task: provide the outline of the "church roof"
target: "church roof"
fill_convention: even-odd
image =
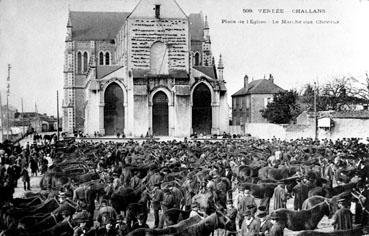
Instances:
[[[217,75],[215,66],[193,66],[193,68],[203,73],[213,79],[217,79]]]
[[[189,15],[189,28],[191,36],[191,40],[195,40],[202,41],[204,40],[204,33],[203,31],[205,26],[202,17],[201,13],[193,13]]]
[[[284,91],[285,90],[281,88],[275,84],[274,83],[272,80],[268,79],[258,79],[260,80],[255,80],[249,83],[248,85],[248,89],[247,92],[245,86],[231,96],[239,96],[253,94],[276,94],[276,93]]]
[[[70,15],[68,21],[68,25],[71,24],[72,28],[72,40],[78,41],[99,40],[111,40],[115,38],[120,29],[123,25],[128,17],[131,13],[127,12],[92,12],[74,11],[70,11]],[[203,32],[205,25],[201,13],[194,13],[189,15],[189,29],[191,36],[191,40],[196,40],[200,41],[204,40],[204,36]]]
[[[124,12],[92,12],[70,11],[70,18],[72,29],[72,39],[77,41],[92,40],[109,40],[114,39],[130,13]]]
[[[108,75],[121,68],[123,66],[104,66],[99,65],[96,69],[97,73],[97,79],[100,79]]]

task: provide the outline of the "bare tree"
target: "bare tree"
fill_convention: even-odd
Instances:
[[[307,110],[311,111],[315,108],[313,106],[314,96],[314,87],[317,92],[317,110],[319,111],[334,110],[339,111],[347,109],[353,104],[359,100],[356,95],[358,92],[356,84],[357,80],[353,77],[342,76],[344,77],[336,77],[329,81],[319,86],[315,86],[311,84],[307,84],[303,93],[301,96],[301,102],[307,104]],[[367,94],[369,98],[369,78],[368,81]]]
[[[358,79],[354,78],[351,80],[355,83],[355,87],[353,90],[353,95],[364,100],[369,101],[369,76],[367,72],[366,74],[365,81],[363,82],[359,81]]]

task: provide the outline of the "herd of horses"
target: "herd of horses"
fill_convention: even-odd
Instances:
[[[117,213],[124,212],[127,226],[127,234],[131,236],[152,235],[209,235],[217,229],[229,230],[229,218],[221,209],[225,209],[227,198],[227,192],[232,191],[241,186],[249,190],[254,197],[260,199],[260,204],[269,209],[269,204],[274,192],[274,188],[280,183],[284,183],[289,191],[295,186],[300,176],[294,176],[297,171],[302,172],[314,182],[315,186],[309,193],[309,198],[304,202],[302,211],[296,211],[288,209],[275,209],[276,214],[282,216],[286,228],[293,231],[302,231],[297,234],[301,236],[320,235],[363,235],[360,228],[346,231],[324,232],[315,231],[323,216],[331,217],[337,209],[337,200],[343,197],[351,197],[350,193],[358,184],[349,180],[358,175],[362,179],[367,180],[369,174],[367,170],[350,169],[345,172],[347,183],[333,188],[324,185],[325,180],[320,177],[319,163],[313,158],[307,161],[290,163],[277,168],[269,167],[264,157],[268,155],[249,149],[255,154],[243,165],[238,165],[230,161],[235,181],[233,185],[226,177],[215,178],[216,190],[215,197],[207,192],[203,193],[199,191],[201,182],[205,181],[211,170],[205,158],[197,158],[189,159],[185,168],[180,161],[167,163],[164,167],[154,158],[149,160],[137,157],[137,161],[123,168],[124,175],[128,177],[138,173],[142,180],[137,188],[122,186],[114,190],[107,188],[110,176],[105,172],[96,172],[97,161],[103,166],[118,165],[122,156],[116,144],[92,143],[83,142],[77,143],[69,141],[55,143],[56,149],[52,165],[42,178],[40,183],[41,191],[37,193],[26,193],[24,198],[10,199],[0,210],[0,222],[2,228],[8,228],[3,235],[16,235],[16,225],[21,221],[30,236],[62,235],[66,232],[72,232],[76,224],[73,219],[63,220],[61,212],[67,208],[73,214],[79,209],[75,201],[58,202],[56,196],[61,190],[69,192],[74,200],[82,199],[87,205],[87,209],[92,213],[96,210],[95,201],[101,205],[101,199],[107,198]],[[151,186],[149,180],[152,174],[166,170],[162,186],[173,186],[182,191],[182,196],[186,195],[182,186],[186,180],[186,176],[195,176],[191,181],[191,185],[197,194],[192,197],[192,202],[197,202],[198,206],[208,213],[206,218],[194,217],[189,218],[189,212],[175,208],[167,210],[161,219],[166,227],[157,229],[146,228],[129,230],[138,215],[144,215],[144,222],[148,217]],[[169,144],[180,147],[186,144],[178,142]],[[158,147],[167,144],[151,141]],[[131,146],[139,145],[132,141]],[[105,155],[105,159],[98,158]]]

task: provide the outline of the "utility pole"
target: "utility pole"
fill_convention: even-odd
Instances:
[[[317,89],[316,82],[314,82],[314,113],[315,127],[314,125],[315,131],[314,130],[315,136],[315,140],[317,140],[318,136],[318,124],[317,107]]]
[[[59,102],[58,89],[57,92],[57,139],[58,141],[60,136],[59,129]]]
[[[10,91],[10,72],[11,66],[12,65],[8,64],[8,69],[7,86],[7,95],[6,99],[7,105],[6,104],[7,116],[7,140],[9,140],[9,129],[10,131],[9,124],[9,118],[10,120],[9,111],[9,103],[8,99],[9,101]]]
[[[4,135],[3,128],[4,130],[3,118],[4,120],[3,111],[1,96],[1,92],[0,94],[0,109],[1,125],[1,136],[2,134],[1,138],[1,142],[5,141],[4,140]]]
[[[23,135],[25,135],[25,129],[24,124],[25,126],[24,121],[24,117],[23,102],[23,98],[21,98],[21,102],[22,116],[22,123]]]

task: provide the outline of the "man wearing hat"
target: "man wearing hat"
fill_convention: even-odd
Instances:
[[[190,211],[191,209],[192,196],[193,197],[195,195],[194,190],[197,183],[196,178],[192,177],[194,176],[190,174],[188,174],[185,181],[182,185],[182,189],[184,190],[184,210],[186,211]]]
[[[172,209],[175,204],[174,200],[174,196],[172,192],[171,191],[167,185],[163,190],[163,197],[161,202],[161,206],[162,212],[163,213],[159,223],[159,228],[162,228],[164,223],[164,217],[163,217],[167,210]]]
[[[367,186],[365,186],[365,182],[361,181],[357,184],[356,192],[355,190],[351,193],[353,197],[354,197],[356,202],[355,217],[355,223],[360,224],[364,229],[368,225],[369,217],[368,211],[369,207],[369,191]]]
[[[145,220],[145,216],[144,213],[140,213],[136,218],[137,218],[137,222],[135,222],[132,228],[132,230],[134,230],[140,228],[149,228],[149,226],[145,223],[144,218]]]
[[[162,177],[160,174],[158,169],[154,169],[153,171],[154,173],[155,174],[151,175],[148,181],[149,185],[152,186],[156,186],[154,185],[159,184],[161,183],[163,178]]]
[[[273,212],[270,214],[270,218],[272,225],[272,226],[269,232],[269,236],[283,236],[284,232],[284,228],[285,224],[283,221],[283,218],[276,213],[277,212]]]
[[[130,183],[130,187],[134,189],[136,189],[140,186],[141,182],[140,173],[139,171],[136,171],[134,174],[133,178],[131,178]]]
[[[123,216],[119,214],[117,216],[115,227],[116,231],[117,229],[118,235],[127,235],[128,233],[128,229],[127,225],[123,220]]]
[[[117,214],[114,208],[108,205],[108,201],[105,199],[103,199],[101,203],[101,206],[98,212],[97,216],[97,220],[100,224],[101,225],[105,225],[108,220],[113,220],[115,221],[117,217]]]
[[[338,204],[339,210],[334,214],[332,218],[333,220],[332,224],[334,227],[334,229],[335,231],[340,230],[348,230],[353,228],[352,224],[353,224],[352,218],[352,214],[350,210],[348,209],[349,201],[343,198],[338,200]]]
[[[96,233],[96,235],[103,236],[116,236],[118,231],[117,230],[114,226],[115,224],[116,223],[112,220],[108,220],[104,226],[99,228]]]
[[[237,209],[239,216],[239,220],[238,224],[240,229],[244,219],[245,213],[246,210],[251,209],[252,209],[252,213],[255,213],[255,210],[257,206],[255,200],[255,199],[251,194],[249,189],[245,189],[242,185],[240,188],[241,192],[238,196],[237,199]]]
[[[24,189],[24,191],[29,190],[30,190],[30,178],[29,173],[25,164],[23,167],[23,169],[21,173]]]
[[[161,202],[163,199],[163,192],[160,187],[160,183],[155,183],[154,187],[152,191],[152,209],[153,207],[155,221],[154,222],[154,228],[157,228],[159,225],[159,211],[161,208]]]
[[[308,197],[309,188],[308,187],[301,179],[297,179],[297,185],[293,188],[294,200],[294,209],[295,211],[300,210],[302,209],[302,205],[303,203]]]
[[[228,227],[229,231],[234,231],[228,233],[227,236],[237,236],[237,233],[235,233],[237,229],[236,225],[237,209],[234,207],[232,199],[228,199],[227,202],[227,215],[230,220],[229,224],[228,222]]]
[[[75,214],[73,218],[74,218],[74,222],[78,223],[79,225],[74,228],[74,231],[73,236],[82,236],[86,235],[89,230],[89,228],[87,225],[88,222],[90,217],[89,218],[89,214],[87,211],[83,211]]]
[[[258,211],[256,215],[256,216],[260,221],[260,231],[259,235],[262,236],[269,235],[269,232],[271,228],[273,225],[269,217],[267,217],[266,207],[264,206],[260,206],[258,207]]]
[[[241,236],[254,236],[259,235],[260,229],[260,223],[259,219],[255,218],[253,214],[251,209],[247,209],[244,214],[245,216],[241,226]]]
[[[201,211],[198,203],[196,202],[192,202],[191,207],[191,211],[189,217],[197,216],[201,216],[199,217],[204,218],[206,216],[205,212]]]

